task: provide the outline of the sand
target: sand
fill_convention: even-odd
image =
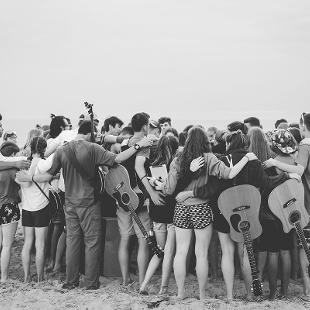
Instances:
[[[283,309],[310,309],[310,302],[303,301],[300,297],[302,292],[302,286],[300,281],[292,281],[289,288],[289,298],[284,300],[278,299],[272,302],[267,300],[268,288],[268,284],[264,282],[264,293],[263,300],[259,302],[246,302],[243,297],[244,295],[244,287],[242,281],[236,279],[234,291],[235,295],[235,300],[229,304],[225,303],[225,288],[222,279],[208,284],[208,293],[209,297],[206,301],[202,302],[197,299],[198,293],[198,286],[196,277],[192,275],[188,275],[186,283],[186,290],[188,294],[188,298],[180,302],[173,299],[176,292],[176,283],[172,276],[169,289],[170,293],[168,299],[155,304],[159,300],[156,294],[159,290],[160,282],[160,275],[154,276],[149,287],[150,296],[143,296],[138,294],[138,284],[136,282],[127,287],[120,286],[120,278],[100,278],[101,285],[100,289],[93,291],[87,291],[82,288],[66,291],[61,288],[65,275],[61,274],[46,277],[46,281],[38,284],[34,282],[27,284],[22,283],[23,273],[21,262],[21,250],[23,242],[23,238],[20,229],[16,236],[16,240],[13,246],[13,255],[10,267],[10,281],[0,287],[0,309],[94,309],[121,309],[125,310],[144,309],[204,309]],[[32,273],[35,274],[35,266],[32,262]],[[133,277],[137,282],[137,277]]]

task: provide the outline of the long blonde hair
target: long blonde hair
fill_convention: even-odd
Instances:
[[[257,127],[253,127],[248,130],[249,145],[248,150],[249,152],[253,152],[261,162],[263,162],[273,157],[274,157],[274,155],[271,149],[265,134],[261,128]]]

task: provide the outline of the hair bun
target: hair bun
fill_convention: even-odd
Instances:
[[[57,116],[55,114],[51,113],[50,115],[51,119],[53,119]]]

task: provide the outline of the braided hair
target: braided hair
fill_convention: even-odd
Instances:
[[[37,136],[32,139],[30,143],[31,153],[30,160],[34,159],[33,158],[33,154],[37,154],[43,159],[44,159],[44,155],[47,145],[46,139],[45,138],[41,136]]]

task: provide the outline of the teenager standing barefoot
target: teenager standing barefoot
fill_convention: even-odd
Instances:
[[[18,206],[18,202],[20,201],[18,193],[19,187],[15,182],[15,176],[18,169],[9,169],[7,170],[0,171],[0,242],[1,264],[1,282],[3,283],[8,280],[8,271],[10,260],[11,250],[19,219],[20,219],[20,211]],[[19,150],[18,146],[11,142],[6,142],[1,145],[0,150],[1,154],[6,157],[13,157]]]

